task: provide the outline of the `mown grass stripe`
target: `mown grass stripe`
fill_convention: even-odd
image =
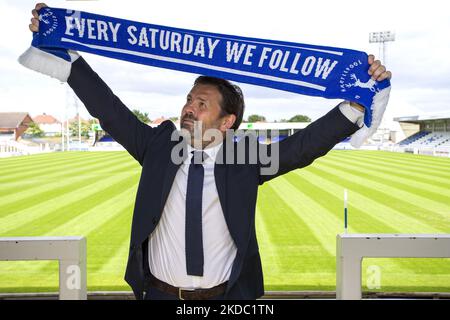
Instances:
[[[137,187],[137,175],[132,176],[122,175],[118,177],[108,185],[103,188],[97,190],[93,189],[88,193],[79,193],[77,198],[72,201],[68,201],[64,206],[61,206],[55,209],[49,209],[47,213],[40,216],[39,221],[41,226],[37,229],[34,221],[27,223],[15,228],[12,228],[4,234],[8,236],[27,235],[33,236],[42,233],[46,233],[60,225],[69,223],[80,214],[92,207],[92,203],[100,204],[107,201],[110,198],[122,193],[124,188],[133,187]]]
[[[8,166],[11,165],[15,166],[19,166],[23,164],[28,164],[34,162],[38,162],[49,157],[54,157],[56,158],[65,156],[67,157],[71,156],[69,155],[76,152],[53,152],[51,153],[42,153],[30,155],[25,155],[13,157],[4,158],[0,158],[0,165]]]
[[[349,160],[358,161],[372,165],[378,165],[380,164],[384,167],[388,167],[392,170],[400,170],[405,171],[416,174],[420,174],[426,178],[427,177],[434,176],[442,178],[442,182],[448,182],[450,176],[447,168],[441,168],[436,166],[434,169],[425,168],[421,166],[416,166],[416,163],[412,161],[403,163],[394,163],[389,159],[380,157],[378,158],[374,157],[360,156],[354,153],[347,154],[342,154],[342,158]],[[333,154],[332,157],[336,157],[336,154]]]
[[[37,182],[40,185],[44,185],[56,181],[69,180],[74,178],[74,176],[85,175],[95,175],[99,172],[110,172],[110,166],[114,166],[119,163],[125,163],[129,164],[130,168],[137,170],[141,169],[137,162],[121,157],[117,158],[106,159],[106,161],[96,161],[99,163],[93,165],[89,163],[85,164],[85,166],[78,166],[78,168],[71,166],[69,168],[57,170],[53,170],[46,175],[45,178],[31,176],[24,180],[18,180],[6,183],[2,183],[0,186],[0,196],[6,196],[13,193],[19,189],[24,190],[35,187]]]
[[[305,224],[309,226],[314,236],[321,244],[328,255],[333,256],[335,255],[335,237],[342,229],[342,221],[326,208],[319,204],[304,193],[304,191],[295,187],[287,180],[285,176],[280,176],[270,182],[276,195],[283,200],[291,209]]]
[[[311,186],[303,185],[301,186],[313,194],[317,194],[321,191],[320,201],[326,203],[341,203],[341,213],[342,215],[343,189],[347,188],[349,191],[349,222],[355,233],[368,233],[373,234],[382,233],[446,233],[436,229],[428,224],[423,224],[422,221],[411,218],[390,208],[386,211],[386,206],[379,202],[375,202],[369,198],[364,197],[360,192],[360,188],[348,183],[333,179],[334,177],[329,174],[322,175],[318,169],[314,167],[309,167],[308,170],[298,170],[294,173],[309,182]],[[398,268],[407,269],[414,273],[417,268],[416,265],[410,261],[402,261],[395,259],[384,261],[384,266],[394,270]],[[405,226],[413,225],[415,229],[405,232]],[[390,218],[383,218],[383,216]]]
[[[413,212],[423,212],[423,216],[419,218],[436,219],[438,223],[450,223],[450,203],[447,196],[440,195],[440,201],[436,201],[423,196],[418,192],[411,191],[409,190],[414,189],[404,185],[398,188],[392,183],[385,181],[378,182],[376,178],[368,174],[356,169],[352,166],[347,166],[340,163],[324,159],[315,167],[336,175],[350,179],[355,183],[367,186],[376,192],[384,194],[386,202],[391,202],[401,207],[409,205]]]
[[[4,218],[18,211],[26,210],[28,207],[32,207],[36,203],[57,197],[69,192],[71,192],[77,188],[98,181],[108,175],[110,174],[106,172],[100,175],[85,175],[80,177],[80,179],[67,179],[67,181],[63,183],[57,183],[55,188],[41,191],[33,193],[33,189],[29,189],[24,191],[23,198],[15,202],[10,202],[6,200],[4,205],[0,205],[0,218]],[[129,165],[125,165],[122,167],[118,167],[117,170],[124,169],[129,169]]]
[[[348,158],[350,157],[344,157],[328,156],[327,154],[326,159],[333,159],[333,160],[345,162],[353,164],[357,167],[364,168],[377,171],[381,173],[396,177],[413,180],[417,180],[426,183],[447,189],[450,189],[450,183],[448,179],[442,179],[436,176],[430,177],[430,175],[410,172],[407,168],[400,169],[400,168],[395,169],[391,169],[389,164],[383,162],[373,163],[369,163],[363,160],[353,159]],[[320,161],[324,158],[320,158],[316,162]]]
[[[47,232],[47,236],[70,232],[96,236],[105,235],[114,239],[115,233],[110,233],[108,229],[102,228],[106,225],[118,225],[122,227],[125,233],[129,233],[130,229],[126,230],[130,225],[122,225],[114,223],[112,218],[124,215],[131,221],[132,213],[137,186],[138,176],[131,178],[120,187],[116,186],[118,190],[113,192],[110,197],[103,197],[92,206],[88,207],[72,219],[68,220],[64,223]]]
[[[38,167],[46,166],[50,162],[56,163],[61,163],[67,161],[74,161],[85,158],[85,155],[81,154],[56,154],[46,154],[46,157],[44,157],[38,161],[32,160],[25,163],[15,164],[11,164],[7,165],[0,163],[0,168],[6,172],[10,172],[12,173],[24,170],[32,169]],[[93,155],[93,157],[100,157],[103,155]]]
[[[445,204],[450,202],[450,193],[448,189],[437,186],[431,183],[422,182],[413,176],[407,178],[403,178],[389,174],[382,173],[378,170],[361,166],[357,161],[355,162],[342,159],[343,158],[337,159],[330,157],[324,157],[316,161],[317,165],[327,164],[344,168],[361,177],[365,177],[370,180],[388,184],[396,187],[399,189],[406,189],[413,193],[430,198],[431,199]]]
[[[357,154],[362,156],[367,155],[375,155],[375,157],[378,153],[380,157],[394,159],[398,159],[406,161],[413,161],[417,163],[428,164],[439,166],[448,167],[450,166],[450,158],[427,156],[429,155],[416,155],[409,153],[404,153],[384,151],[364,150],[346,150],[344,151],[340,150],[333,150],[332,153],[336,152],[337,153],[344,152],[342,153],[347,153],[346,151],[350,151],[348,154]]]
[[[413,164],[415,168],[423,169],[424,171],[432,173],[436,172],[443,173],[447,173],[450,169],[450,160],[448,166],[443,164],[434,163],[430,162],[425,164],[420,161],[417,161],[413,159],[402,159],[390,157],[383,153],[377,154],[373,153],[369,153],[357,154],[353,152],[351,153],[346,153],[345,156],[348,157],[354,157],[374,160],[379,161],[383,161],[384,163],[389,162],[390,164],[394,164],[411,167]]]
[[[48,211],[55,210],[66,206],[67,203],[74,203],[74,204],[82,198],[84,194],[89,194],[92,190],[105,188],[116,181],[122,179],[121,175],[114,175],[91,184],[53,198],[41,202],[31,206],[23,210],[16,212],[5,217],[0,218],[0,234],[8,231],[13,228],[17,228],[33,221],[38,221],[41,217],[46,215]]]
[[[344,232],[344,218],[343,195],[344,186],[337,194],[335,189],[332,193],[329,192],[328,183],[325,179],[311,172],[309,168],[307,169],[296,170],[286,175],[285,178],[295,189],[304,193],[308,197],[313,199],[319,205],[327,209],[330,214],[334,216],[337,229],[336,235]],[[356,209],[359,213],[354,215],[360,220],[353,220],[351,224],[349,224],[350,229],[348,231],[352,233],[358,233],[362,231],[354,228],[359,227],[360,223],[364,224],[364,220],[369,225],[377,230],[387,230],[387,232],[396,232],[396,230],[389,225],[375,219],[369,215],[365,215],[349,202],[348,207],[349,212],[355,212]],[[324,184],[318,186],[309,179],[320,179]],[[350,193],[353,189],[348,189]]]
[[[258,242],[259,244],[263,270],[269,270],[268,274],[281,274],[281,268],[280,264],[283,259],[280,259],[279,252],[275,249],[278,248],[275,241],[273,241],[266,222],[265,219],[265,214],[261,213],[259,207],[257,207],[256,212],[256,227]]]
[[[45,176],[44,177],[48,175],[49,171],[56,172],[59,170],[67,170],[67,168],[70,164],[70,168],[74,169],[75,168],[82,168],[92,164],[101,162],[101,160],[105,160],[109,157],[103,157],[99,158],[88,158],[88,160],[80,161],[76,163],[69,163],[65,162],[59,165],[53,165],[55,166],[49,164],[44,170],[39,170],[36,173],[34,170],[16,173],[11,175],[6,176],[0,179],[0,183],[4,183],[18,180],[19,179],[26,179],[31,176],[34,178]],[[120,158],[120,155],[115,156]]]
[[[87,256],[88,278],[91,277],[90,273],[91,263],[98,259],[97,255],[100,249],[98,247],[100,243],[96,241],[92,241],[99,232],[112,223],[116,217],[121,216],[126,212],[131,216],[133,204],[133,200],[136,188],[136,183],[119,193],[81,213],[72,219],[54,228],[45,232],[42,230],[41,234],[45,236],[68,236],[79,235],[87,237]],[[48,264],[42,264],[34,268],[30,265],[30,269],[37,269],[44,273],[48,272],[52,267],[49,262]],[[115,234],[111,232],[106,232],[110,237],[114,239]],[[104,238],[107,244],[111,242],[112,239]]]
[[[102,223],[99,224],[87,234],[90,245],[90,250],[89,254],[90,258],[89,269],[90,272],[96,272],[109,262],[110,259],[118,253],[118,249],[123,245],[128,249],[130,235],[132,215],[134,204],[133,200],[135,192],[135,187],[124,189],[118,200],[122,204],[117,208],[111,205],[109,209],[100,209],[104,211],[108,210],[113,212],[117,211],[112,218],[102,219]],[[124,272],[127,259],[127,254],[121,256],[120,265],[115,265],[113,269],[116,273],[120,273]],[[82,221],[88,221],[89,216]],[[99,208],[92,209],[99,211]],[[95,215],[94,212],[89,215]],[[100,272],[97,276],[101,276]]]
[[[344,229],[344,224],[343,203],[342,199],[343,193],[343,188],[338,187],[333,189],[333,192],[330,192],[330,186],[326,179],[321,178],[310,172],[310,166],[308,169],[298,170],[286,175],[285,177],[297,190],[301,190],[310,198],[331,212],[340,222],[340,228],[339,232],[335,233],[335,237],[339,233],[343,233]],[[355,207],[350,203],[348,210],[353,213],[348,229],[349,233],[364,233],[360,226],[371,226],[371,232],[396,233],[397,230],[383,222],[376,219]],[[389,261],[390,268],[395,268],[399,266],[395,262]],[[329,263],[335,267],[335,259]],[[314,183],[320,178],[320,183]],[[356,220],[352,218],[356,216]],[[332,277],[336,277],[334,273]],[[341,192],[339,193],[339,188]]]
[[[375,164],[379,164],[385,166],[389,166],[393,168],[408,168],[413,173],[420,173],[425,174],[429,176],[438,176],[444,179],[450,179],[450,174],[448,174],[450,168],[446,168],[434,166],[433,168],[428,167],[411,162],[403,162],[401,163],[397,161],[386,158],[369,156],[359,156],[355,154],[350,154],[343,157],[347,159],[357,160],[361,161],[362,158],[364,162]]]
[[[30,175],[34,175],[41,172],[47,172],[50,167],[54,170],[60,170],[66,168],[71,165],[79,164],[83,160],[91,162],[100,161],[117,158],[123,156],[119,154],[112,155],[100,154],[95,154],[89,157],[87,157],[82,155],[64,158],[62,159],[49,157],[40,165],[36,166],[32,164],[28,167],[20,167],[14,170],[8,170],[2,177],[7,178],[21,173],[26,172]]]
[[[69,170],[65,172],[61,175],[56,175],[53,177],[46,177],[43,183],[41,178],[35,180],[30,178],[29,181],[25,182],[23,188],[18,182],[10,185],[8,191],[2,190],[0,192],[2,198],[8,201],[10,195],[15,195],[14,190],[19,190],[25,193],[29,192],[33,192],[33,186],[34,188],[38,185],[44,187],[48,184],[56,183],[56,189],[59,185],[58,182],[64,181],[64,182],[73,180],[75,182],[80,179],[98,178],[98,179],[102,178],[106,173],[115,174],[109,170],[109,168],[102,167],[99,169],[97,169],[93,172],[89,172],[89,169],[84,171],[80,170],[77,174],[75,170],[73,175]],[[133,164],[126,163],[120,162],[124,164],[119,167],[115,167],[123,172],[130,170],[135,173],[141,171]],[[72,176],[76,174],[76,177]],[[61,170],[60,174],[63,172]]]
[[[129,247],[130,230],[127,230],[125,237],[120,237],[121,241],[110,246],[109,250],[110,254],[109,257],[105,257],[105,259],[96,259],[91,265],[90,269],[93,273],[92,278],[99,277],[106,274],[112,274],[125,273],[126,266],[129,252]],[[121,219],[120,221],[124,229],[128,222]],[[128,216],[131,217],[131,216],[128,212]]]
[[[443,199],[442,204],[449,204],[448,197],[449,191],[448,187],[442,188],[432,184],[436,184],[436,179],[433,180],[429,179],[419,178],[412,176],[408,176],[408,179],[402,178],[397,174],[386,175],[386,174],[381,175],[387,180],[391,180],[389,184],[394,185],[393,181],[402,181],[410,192],[412,188],[422,189],[420,193],[424,197],[437,200],[437,194]],[[363,155],[368,154],[374,159],[377,159],[383,168],[390,164],[391,155],[397,159],[403,159],[405,163],[405,168],[409,166],[415,166],[417,169],[417,156],[404,154],[394,154],[386,152],[372,152],[374,151],[363,152],[362,156],[359,151],[346,152],[336,151],[333,155],[339,154],[341,164],[343,159],[353,158],[353,167],[360,168],[364,160]],[[426,165],[432,165],[440,171],[436,174],[430,174],[431,177],[442,176],[441,172],[448,172],[446,164],[450,164],[449,159],[445,159],[422,156],[422,158],[427,158]],[[413,278],[417,277],[417,271],[423,269],[420,267],[428,265],[418,260],[420,259],[397,259],[406,267],[412,270],[413,274],[408,277]],[[442,259],[432,263],[430,268],[426,268],[429,272],[447,270],[449,266],[448,261]],[[430,224],[430,217],[423,217],[419,215],[414,215],[419,219],[426,219]],[[445,222],[442,224],[436,223],[435,226],[439,227],[449,224]],[[430,194],[427,189],[437,193]],[[380,166],[376,168],[379,172]],[[409,182],[409,187],[405,184]],[[419,161],[421,164],[426,162]],[[438,161],[442,164],[437,165]],[[377,175],[381,177],[380,173]],[[427,182],[423,183],[425,179]],[[416,285],[419,287],[419,283]]]
[[[269,234],[271,244],[282,258],[280,258],[282,269],[282,273],[274,276],[283,277],[285,273],[300,272],[311,272],[318,267],[321,267],[324,272],[329,270],[329,265],[333,257],[330,257],[310,229],[288,205],[288,204],[277,196],[270,182],[259,188],[257,207],[261,215],[267,230],[265,234]],[[315,260],[314,266],[308,262]],[[298,212],[299,216],[303,213]]]
[[[411,174],[416,174],[426,178],[431,176],[435,176],[439,178],[443,183],[448,183],[450,180],[450,175],[447,176],[446,170],[433,170],[421,168],[416,168],[414,163],[411,163],[408,165],[391,163],[390,160],[381,158],[375,159],[376,158],[361,157],[354,154],[350,154],[348,155],[344,155],[344,158],[350,160],[362,162],[365,164],[376,165],[380,165],[384,167],[384,169],[388,165],[391,170],[399,171],[403,172],[407,172]]]
[[[92,209],[89,213],[85,213],[79,220],[79,225],[89,223],[89,227],[78,231],[83,232],[88,240],[88,272],[91,279],[91,285],[95,285],[95,279],[100,279],[105,275],[99,271],[104,265],[109,263],[111,259],[121,252],[117,249],[124,245],[128,250],[131,226],[131,221],[134,204],[135,186],[130,188],[126,189],[117,197],[115,202],[105,203]],[[125,254],[115,261],[114,265],[111,265],[110,273],[120,275],[124,275],[128,254],[124,251]],[[71,226],[69,224],[65,229],[70,230]],[[51,233],[61,232],[56,229]],[[101,214],[105,211],[105,215]],[[64,227],[59,228],[64,230]]]
[[[0,206],[0,218],[4,218],[17,212],[25,210],[30,207],[32,207],[46,199],[51,199],[56,197],[67,193],[95,182],[99,180],[95,178],[89,179],[79,179],[75,181],[71,181],[65,185],[42,192],[33,193],[33,190],[31,189],[25,193],[25,197],[16,201],[11,202],[6,200],[4,204]]]
[[[376,219],[389,225],[393,228],[402,233],[446,233],[445,226],[436,227],[431,225],[427,222],[411,217],[410,214],[413,205],[407,203],[403,203],[404,207],[400,207],[393,203],[394,201],[382,193],[376,190],[358,183],[353,182],[353,180],[330,170],[326,170],[322,167],[310,167],[302,173],[307,179],[316,179],[314,180],[308,180],[312,184],[321,185],[318,183],[326,184],[326,187],[338,195],[343,193],[343,187],[353,190],[352,194],[349,197],[352,204],[360,210],[368,212],[368,208],[372,210],[371,216]],[[339,181],[341,188],[335,183],[330,181]]]
[[[86,183],[97,180],[103,175],[105,175],[105,170],[113,170],[113,172],[117,172],[133,168],[133,164],[126,162],[125,163],[119,159],[119,160],[113,162],[101,163],[89,167],[67,172],[65,170],[65,180],[62,175],[55,179],[51,179],[42,183],[38,182],[33,179],[35,183],[26,187],[20,189],[20,191],[12,194],[0,192],[0,217],[15,210],[20,210],[17,208],[25,207],[31,202],[40,200],[44,198],[50,197],[69,191],[72,185],[82,183],[84,179]],[[98,174],[88,176],[85,174],[90,171],[94,171]],[[63,173],[64,171],[59,171]]]
[[[434,164],[436,165],[450,167],[450,158],[443,157],[439,157],[427,155],[421,155],[409,153],[392,152],[384,151],[379,151],[385,156],[397,159],[402,159],[404,156],[404,160],[408,160],[411,159],[416,161],[420,161],[424,163]],[[376,151],[368,151],[369,154],[378,152]]]
[[[7,177],[21,172],[26,171],[32,173],[36,171],[40,172],[43,169],[47,169],[54,166],[59,167],[63,166],[68,163],[74,162],[75,163],[82,159],[86,159],[87,157],[79,154],[75,154],[70,157],[67,156],[63,157],[51,157],[49,156],[41,161],[37,163],[30,163],[27,165],[17,166],[16,168],[6,167],[3,176]],[[92,159],[97,158],[100,159],[106,159],[108,155],[96,154],[89,158]]]
[[[59,283],[58,270],[58,261],[0,261],[0,292],[4,292],[8,293],[15,292],[57,292]],[[45,266],[47,271],[43,272],[39,269]]]
[[[270,182],[278,196],[284,199],[293,210],[297,210],[296,214],[310,227],[311,231],[320,242],[327,252],[331,257],[329,267],[332,271],[328,273],[323,273],[319,266],[317,271],[321,277],[303,274],[299,274],[296,276],[301,282],[301,288],[304,290],[312,290],[320,288],[324,290],[332,290],[335,283],[335,241],[337,233],[342,233],[343,229],[343,217],[338,217],[331,211],[328,203],[325,205],[317,203],[317,199],[321,198],[323,194],[315,192],[312,196],[308,194],[308,187],[304,187],[303,183],[308,182],[296,177],[292,177],[290,173],[281,177],[275,179]],[[316,286],[308,287],[310,281],[307,277],[312,279]],[[286,290],[286,288],[293,289],[291,285],[277,286]],[[349,232],[354,232],[353,227],[349,226]],[[315,264],[315,260],[310,263]]]

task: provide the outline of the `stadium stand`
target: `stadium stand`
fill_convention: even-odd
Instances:
[[[400,142],[399,145],[406,146],[410,145],[414,143],[424,137],[430,133],[431,132],[424,131],[420,131],[422,132],[418,132]]]
[[[96,142],[113,142],[115,141],[111,136],[107,135],[102,137]]]
[[[95,140],[92,147],[89,149],[92,151],[123,151],[125,150],[122,145],[121,145],[117,142],[105,131],[100,128],[99,129],[95,131]]]
[[[401,127],[410,129],[413,126],[417,126],[415,132],[411,132],[411,135],[397,144],[397,151],[411,153],[450,157],[450,113],[445,114],[422,116],[414,116],[393,118],[394,120],[399,122]]]
[[[422,131],[400,142],[399,145],[407,147],[430,147],[435,148],[441,146],[450,146],[450,132],[432,132]]]

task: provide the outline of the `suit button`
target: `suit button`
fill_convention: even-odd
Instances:
[[[153,217],[152,220],[153,225],[156,225],[157,221],[157,218],[155,217]]]

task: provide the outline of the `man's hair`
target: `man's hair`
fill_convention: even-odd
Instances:
[[[206,76],[200,76],[194,81],[194,86],[199,84],[206,85],[211,85],[216,87],[220,93],[222,97],[222,101],[220,103],[221,108],[221,112],[220,117],[222,117],[231,114],[233,114],[237,117],[231,129],[237,130],[242,120],[245,107],[244,99],[242,91],[239,86],[235,85],[224,79],[214,77]]]

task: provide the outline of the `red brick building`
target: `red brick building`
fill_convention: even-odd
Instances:
[[[28,129],[29,125],[33,121],[29,114],[25,112],[0,112],[0,140],[13,140],[17,141],[20,136]]]

